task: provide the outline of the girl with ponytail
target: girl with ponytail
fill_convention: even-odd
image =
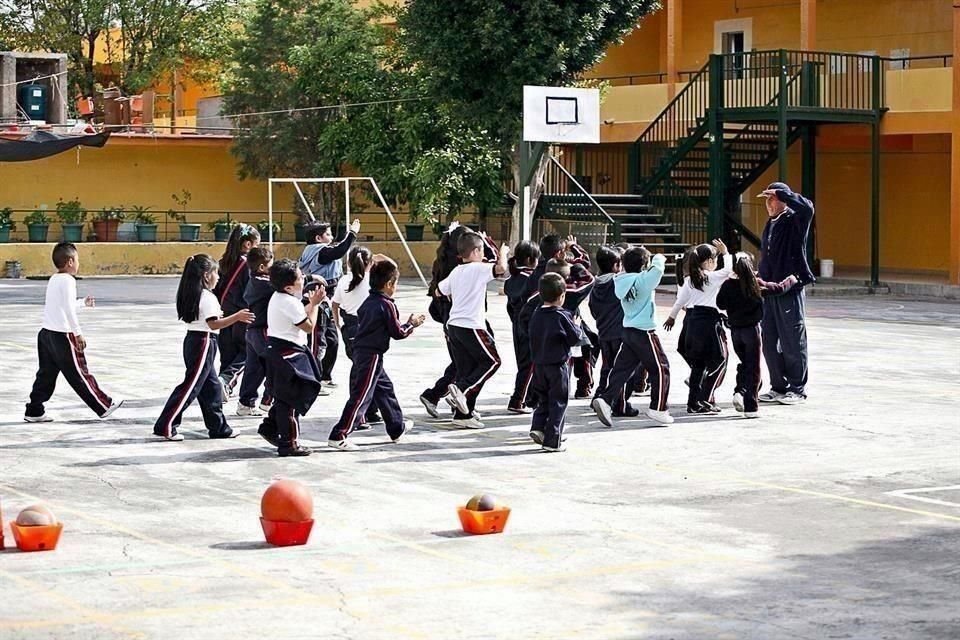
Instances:
[[[260,244],[260,234],[254,226],[240,223],[234,226],[228,239],[225,250],[219,262],[219,271],[222,276],[214,292],[225,313],[231,314],[245,307],[243,296],[250,275],[246,260],[248,252]],[[224,403],[235,387],[243,370],[246,357],[246,345],[245,341],[246,325],[239,322],[219,335],[218,340],[220,352],[220,378],[223,382]]]
[[[761,380],[761,364],[762,346],[760,322],[763,316],[763,297],[770,295],[779,295],[787,291],[797,283],[797,277],[792,275],[779,283],[767,283],[757,277],[752,256],[741,251],[734,256],[733,277],[722,284],[717,296],[717,306],[727,312],[732,342],[740,363],[737,368],[736,385],[733,397],[733,406],[746,418],[757,418]]]
[[[183,343],[183,357],[186,368],[184,379],[172,392],[154,426],[153,435],[168,441],[182,441],[183,437],[178,430],[184,410],[196,399],[199,403],[210,438],[230,438],[237,434],[228,426],[222,411],[222,387],[216,372],[217,336],[219,330],[252,322],[255,316],[246,308],[224,317],[220,304],[212,291],[220,280],[217,262],[204,253],[187,258],[177,291],[176,304],[178,318],[186,324],[187,331]]]

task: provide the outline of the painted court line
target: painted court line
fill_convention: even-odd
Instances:
[[[956,508],[960,508],[960,503],[915,495],[919,493],[931,493],[941,491],[960,491],[960,485],[954,485],[950,486],[935,487],[912,489],[904,489],[887,492],[887,495],[932,504]]]

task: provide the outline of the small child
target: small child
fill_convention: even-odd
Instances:
[[[244,291],[243,300],[255,317],[246,330],[246,358],[243,377],[240,386],[237,416],[261,417],[269,408],[272,403],[272,395],[269,385],[265,386],[259,410],[256,405],[259,387],[265,381],[265,371],[262,359],[267,345],[267,313],[269,301],[274,292],[269,276],[269,271],[274,261],[274,254],[268,247],[254,247],[246,256],[251,275]]]
[[[213,292],[226,315],[230,315],[245,307],[243,298],[250,273],[246,260],[248,252],[259,245],[260,235],[255,227],[245,224],[239,224],[234,226],[228,239],[226,248],[219,262],[219,273],[222,277]],[[235,323],[217,336],[220,355],[220,378],[223,383],[224,403],[232,394],[243,371],[246,358],[245,334],[247,325],[243,323]]]
[[[44,404],[52,397],[58,377],[61,372],[75,392],[100,418],[106,418],[122,405],[123,401],[115,401],[102,390],[88,369],[85,356],[86,342],[82,334],[77,314],[78,309],[96,306],[92,295],[82,299],[77,298],[76,275],[79,271],[80,261],[79,252],[74,244],[62,242],[54,246],[51,258],[58,273],[50,277],[46,290],[42,324],[38,337],[38,352],[39,366],[23,419],[30,423],[50,422],[54,419],[45,413]]]
[[[533,314],[529,324],[530,348],[533,365],[533,380],[530,391],[538,397],[538,404],[532,418],[530,437],[547,452],[560,452],[564,450],[563,441],[564,420],[569,396],[569,363],[572,347],[580,343],[583,335],[570,313],[563,307],[566,285],[562,277],[555,273],[545,273],[539,281],[539,293],[543,303]]]
[[[334,322],[341,330],[346,356],[353,361],[353,346],[359,322],[357,314],[363,302],[367,299],[370,289],[370,281],[369,272],[374,263],[390,259],[386,256],[381,254],[374,255],[366,246],[355,246],[349,251],[348,260],[351,277],[340,277],[331,303]],[[369,429],[371,425],[383,422],[375,404],[373,402],[359,425],[355,426],[355,430]]]
[[[218,349],[216,337],[220,329],[228,328],[238,323],[249,324],[254,320],[254,314],[247,309],[240,309],[225,318],[214,292],[219,280],[218,264],[208,254],[198,254],[187,258],[178,288],[176,300],[177,317],[187,325],[183,345],[183,357],[186,368],[184,379],[172,392],[153,428],[154,436],[170,441],[183,441],[183,436],[178,431],[184,410],[196,399],[199,404],[210,438],[231,438],[238,434],[228,426],[222,411],[223,398],[221,382],[217,375],[215,363]]]
[[[508,267],[510,275],[504,286],[504,292],[507,297],[507,312],[512,324],[512,335],[517,367],[514,389],[507,406],[509,412],[519,414],[529,413],[530,409],[526,404],[526,398],[533,375],[533,370],[527,329],[519,324],[519,314],[528,299],[527,292],[531,275],[536,268],[540,257],[539,247],[530,241],[522,241],[515,247],[513,257],[509,258]]]
[[[452,303],[447,328],[456,370],[456,381],[447,387],[455,410],[453,425],[475,429],[483,428],[483,423],[473,414],[477,397],[486,381],[499,369],[501,362],[493,337],[485,320],[486,290],[488,283],[506,273],[510,247],[502,245],[498,262],[492,265],[484,261],[484,238],[476,233],[469,232],[461,236],[458,242],[458,252],[463,263],[454,269],[449,276],[438,284],[438,291],[443,295],[450,296]]]
[[[360,221],[355,219],[341,237],[334,242],[330,224],[326,222],[315,223],[307,226],[305,232],[307,245],[304,249],[299,260],[299,265],[304,275],[322,277],[327,285],[326,293],[328,298],[332,298],[337,284],[343,273],[342,259],[347,253],[355,241],[360,229]],[[337,357],[339,339],[330,304],[328,300],[321,304],[319,322],[310,336],[309,343],[313,353],[320,363],[323,384],[330,387],[336,386],[332,379],[332,373]]]
[[[725,376],[728,354],[723,318],[717,307],[717,296],[721,286],[732,273],[732,265],[722,265],[723,258],[727,251],[725,244],[718,239],[713,241],[713,246],[706,244],[699,245],[692,250],[686,260],[686,268],[689,274],[678,292],[677,299],[664,326],[668,331],[674,324],[676,316],[681,308],[688,308],[685,324],[684,356],[691,368],[687,405],[687,412],[691,414],[714,414],[722,411],[715,403],[714,394]]]
[[[614,277],[621,272],[621,252],[619,248],[603,246],[597,250],[596,260],[600,273],[590,294],[588,305],[597,325],[602,363],[598,384],[594,397],[601,395],[607,388],[615,357],[622,344],[621,337],[623,326],[623,308],[615,293]],[[640,412],[625,401],[622,407],[619,403],[613,407],[613,417],[636,417]],[[643,391],[647,372],[640,365],[635,376],[633,387],[634,392]]]
[[[353,346],[353,363],[350,376],[350,395],[340,418],[329,433],[328,446],[341,451],[354,451],[359,448],[347,439],[360,419],[372,405],[378,407],[383,414],[386,430],[392,442],[396,443],[413,425],[413,421],[404,419],[392,382],[384,369],[384,356],[389,347],[391,338],[397,340],[407,338],[426,318],[422,315],[412,315],[401,325],[394,298],[400,272],[392,259],[374,263],[370,270],[370,293],[358,310],[358,323]]]
[[[633,389],[632,380],[639,366],[643,366],[649,373],[651,388],[651,399],[646,415],[660,424],[670,424],[674,420],[667,410],[670,381],[669,363],[656,332],[656,320],[655,291],[662,278],[666,259],[661,253],[653,256],[651,265],[650,252],[642,247],[634,247],[624,253],[622,259],[623,272],[614,277],[615,295],[620,299],[624,314],[621,338],[622,344],[615,358],[606,390],[592,401],[591,405],[604,425],[612,426],[611,404],[625,405]]]
[[[270,282],[274,289],[267,308],[267,327],[268,341],[264,356],[267,380],[274,394],[274,401],[258,430],[259,435],[277,448],[279,457],[298,456],[309,456],[313,450],[299,443],[300,426],[299,417],[307,413],[315,401],[321,386],[319,365],[307,345],[307,336],[317,324],[319,306],[326,297],[326,290],[323,286],[312,288],[306,295],[306,305],[301,301],[304,294],[304,275],[295,261],[282,258],[270,267]]]
[[[763,316],[763,298],[769,295],[778,295],[790,290],[799,280],[794,274],[779,283],[768,283],[757,277],[752,258],[749,254],[740,252],[734,257],[733,276],[722,284],[717,296],[717,307],[727,311],[732,342],[740,363],[737,368],[736,387],[733,397],[734,408],[746,418],[757,418],[761,375],[762,344],[760,323]]]

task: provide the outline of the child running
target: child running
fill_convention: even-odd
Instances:
[[[310,448],[299,443],[300,427],[299,417],[308,412],[315,400],[321,387],[319,365],[307,345],[307,336],[317,324],[319,306],[327,295],[323,286],[312,288],[306,295],[306,305],[302,300],[304,293],[304,276],[296,262],[289,259],[281,259],[273,264],[270,270],[270,282],[274,289],[268,305],[267,316],[268,342],[264,357],[268,383],[273,391],[274,401],[258,430],[259,435],[277,448],[279,457],[307,457],[313,452]]]
[[[504,285],[504,292],[507,297],[506,309],[512,325],[512,333],[517,369],[513,393],[509,399],[507,408],[509,412],[519,414],[529,413],[532,409],[526,404],[527,396],[533,375],[533,370],[527,328],[519,325],[519,313],[528,299],[527,292],[531,275],[536,268],[540,257],[539,247],[530,241],[522,241],[516,245],[513,256],[508,261],[509,278]]]
[[[237,224],[232,230],[227,242],[226,248],[219,262],[219,273],[221,277],[216,288],[213,292],[226,315],[231,315],[246,307],[243,298],[250,274],[246,261],[248,252],[260,243],[260,234],[255,227],[245,224]],[[223,383],[224,402],[232,395],[240,376],[243,372],[246,356],[245,336],[247,324],[240,322],[231,325],[217,336],[220,354],[220,378]]]
[[[463,263],[452,271],[448,277],[439,283],[438,290],[442,295],[450,296],[452,303],[447,328],[456,370],[456,381],[448,386],[452,403],[455,408],[453,424],[460,427],[476,429],[483,428],[483,423],[473,414],[478,395],[486,381],[497,371],[502,363],[485,317],[487,283],[505,274],[510,250],[506,244],[502,246],[497,263],[492,265],[484,261],[484,238],[479,234],[470,232],[461,235],[457,246],[459,255]]]
[[[539,281],[539,294],[543,305],[535,310],[529,323],[530,349],[533,365],[533,380],[530,391],[538,398],[537,408],[533,413],[530,436],[546,452],[564,452],[563,437],[564,420],[569,397],[569,364],[572,347],[580,343],[583,337],[577,322],[563,306],[567,286],[561,275],[554,273],[545,273]]]
[[[341,451],[355,451],[359,447],[348,441],[348,437],[372,404],[382,411],[388,437],[395,443],[413,426],[413,421],[404,419],[392,382],[384,369],[384,356],[389,347],[391,338],[397,340],[407,338],[426,318],[422,315],[412,315],[401,325],[394,298],[400,271],[391,259],[373,263],[370,272],[370,293],[358,310],[358,323],[353,346],[353,363],[350,376],[350,395],[340,418],[329,433],[328,446]]]
[[[387,256],[380,254],[374,255],[366,246],[354,246],[348,254],[348,264],[351,274],[349,278],[340,277],[331,304],[334,322],[341,330],[345,353],[349,359],[353,361],[353,346],[359,322],[357,313],[362,304],[368,297],[370,288],[369,269],[377,262],[389,260]],[[355,431],[368,429],[373,425],[384,421],[378,413],[376,404],[372,402],[362,421],[356,426]]]
[[[684,340],[684,356],[691,368],[687,405],[687,412],[691,414],[715,414],[721,411],[714,398],[715,392],[723,380],[726,370],[728,352],[722,317],[717,306],[717,296],[722,285],[732,273],[732,265],[721,266],[728,249],[721,240],[715,239],[713,245],[703,244],[696,246],[686,259],[686,268],[689,274],[678,292],[677,299],[664,326],[668,331],[674,324],[676,316],[681,308],[688,308]]]
[[[326,222],[315,223],[307,227],[305,231],[307,245],[300,256],[299,265],[305,276],[319,276],[325,280],[328,300],[321,304],[319,321],[308,341],[313,353],[320,363],[323,384],[330,387],[338,386],[332,380],[333,368],[337,359],[339,339],[336,325],[333,321],[332,311],[329,300],[333,296],[337,284],[343,273],[342,259],[347,253],[355,241],[360,229],[359,219],[354,219],[350,226],[338,240],[334,241],[330,224]]]
[[[735,254],[732,277],[722,284],[717,296],[717,308],[727,311],[732,343],[740,362],[737,368],[736,385],[732,405],[746,418],[759,418],[758,408],[761,373],[762,342],[760,325],[763,315],[763,298],[768,295],[778,295],[790,290],[799,280],[794,274],[779,283],[768,283],[757,277],[751,255],[743,252]]]
[[[255,316],[246,331],[246,357],[243,376],[240,387],[237,415],[247,417],[261,417],[270,407],[273,401],[269,386],[265,386],[259,409],[256,407],[259,388],[265,379],[265,371],[262,359],[267,345],[267,313],[269,301],[274,292],[269,276],[269,271],[274,261],[273,252],[268,248],[258,246],[250,250],[246,259],[251,275],[244,291],[243,299],[245,304]]]
[[[71,243],[61,242],[54,246],[51,258],[58,272],[50,278],[46,289],[42,323],[37,341],[39,366],[23,419],[30,423],[52,422],[53,418],[46,414],[44,405],[53,395],[58,377],[62,373],[71,387],[90,409],[101,418],[106,418],[122,405],[123,401],[115,401],[102,390],[88,369],[85,356],[86,346],[77,315],[79,309],[95,306],[95,299],[91,296],[81,299],[77,297],[76,276],[80,266],[80,259],[77,247]]]
[[[255,319],[253,313],[243,308],[224,318],[219,302],[213,292],[219,281],[218,263],[205,253],[187,258],[178,288],[176,300],[177,317],[187,325],[183,344],[183,358],[186,369],[184,380],[173,390],[153,428],[153,435],[168,441],[183,441],[183,435],[178,432],[184,410],[196,399],[199,404],[210,438],[231,438],[238,434],[228,426],[222,411],[223,395],[221,382],[216,373],[217,335],[220,329],[228,328],[238,323],[249,324]]]
[[[634,247],[624,253],[622,259],[623,272],[614,277],[615,294],[621,301],[624,314],[621,338],[622,344],[615,357],[607,388],[592,401],[591,405],[604,425],[612,427],[612,416],[611,405],[625,406],[633,389],[631,381],[639,367],[643,366],[649,373],[651,388],[651,399],[646,415],[660,424],[670,424],[674,420],[667,410],[670,382],[669,364],[656,331],[655,291],[663,276],[666,259],[662,254],[655,255],[651,260],[649,251],[642,247]]]

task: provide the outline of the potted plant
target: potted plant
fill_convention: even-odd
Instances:
[[[0,243],[4,243],[9,242],[11,231],[16,229],[16,224],[12,221],[13,211],[11,207],[6,207],[0,210]]]
[[[421,215],[415,211],[411,211],[408,221],[405,225],[405,235],[407,240],[411,242],[423,241],[424,231],[426,224],[430,224],[431,226],[435,223],[435,219]]]
[[[67,201],[61,199],[56,206],[56,215],[60,222],[63,232],[63,242],[81,242],[83,238],[83,232],[84,224],[87,214],[87,210],[83,208],[78,199]]]
[[[269,238],[270,224],[268,220],[263,219],[256,225],[262,239],[265,240]],[[283,226],[279,222],[274,222],[272,226],[273,228],[273,232],[272,237],[273,241],[278,241]]]
[[[214,240],[218,242],[223,242],[227,240],[231,232],[233,227],[239,224],[237,221],[229,219],[229,213],[227,217],[219,218],[209,223],[207,228],[214,232]]]
[[[136,226],[137,242],[155,242],[157,239],[157,223],[156,216],[148,213],[149,207],[135,205],[131,207]]]
[[[186,209],[188,204],[192,198],[192,194],[186,190],[181,190],[180,194],[173,193],[171,197],[181,208],[180,213],[173,209],[167,210],[167,216],[179,223],[180,241],[185,242],[195,242],[199,240],[201,224],[187,223]]]
[[[120,223],[124,218],[124,210],[122,206],[110,206],[102,208],[94,217],[93,222],[94,232],[99,242],[117,242],[117,233]]]
[[[45,208],[40,208],[27,215],[25,219],[28,229],[28,240],[31,242],[46,242],[49,226],[52,221]]]

